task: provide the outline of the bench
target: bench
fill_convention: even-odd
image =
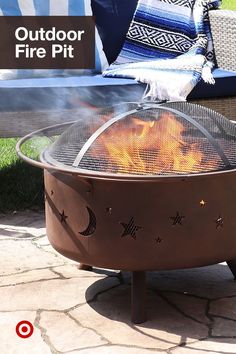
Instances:
[[[21,136],[33,130],[53,124],[59,123],[70,118],[72,120],[76,110],[81,104],[101,106],[111,105],[120,101],[137,101],[141,99],[145,86],[130,79],[122,79],[104,78],[100,75],[92,76],[69,76],[42,78],[24,78],[12,80],[0,80],[0,116],[1,136]],[[210,19],[218,67],[214,71],[215,85],[209,85],[201,81],[189,95],[188,100],[208,107],[221,113],[232,120],[236,120],[236,61],[234,63],[236,43],[236,11],[222,10],[211,10]],[[93,0],[93,8],[97,25],[103,44],[104,50],[110,62],[114,60],[120,49],[133,14],[137,0],[118,0],[113,1],[105,0]],[[117,31],[117,25],[121,22],[123,23]],[[115,33],[109,36],[113,27]]]

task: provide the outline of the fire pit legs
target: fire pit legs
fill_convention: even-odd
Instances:
[[[92,271],[93,269],[93,267],[89,265],[81,263],[80,263],[78,267],[79,270]]]
[[[228,261],[227,260],[227,264],[231,271],[234,276],[234,277],[236,281],[236,259]]]
[[[131,300],[131,319],[133,323],[138,324],[145,322],[147,318],[146,311],[146,273],[143,271],[136,271],[132,272],[132,279]]]

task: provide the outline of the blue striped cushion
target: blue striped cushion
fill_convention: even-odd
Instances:
[[[0,15],[7,16],[92,16],[91,0],[0,0]],[[101,73],[108,65],[106,56],[103,50],[103,46],[99,35],[96,28],[95,65],[95,70],[76,70],[72,69],[64,70],[0,70],[0,79],[13,78],[23,78],[39,76],[75,75],[97,73]]]

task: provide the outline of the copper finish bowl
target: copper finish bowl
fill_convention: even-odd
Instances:
[[[139,323],[146,321],[145,296],[145,271],[198,267],[226,261],[236,277],[236,221],[235,216],[236,196],[236,127],[224,117],[206,108],[186,103],[170,103],[158,107],[151,105],[140,107],[132,102],[127,113],[127,106],[107,110],[94,116],[92,112],[86,121],[83,113],[77,122],[47,128],[29,135],[20,140],[17,145],[17,152],[26,161],[44,169],[45,185],[46,225],[48,238],[53,247],[63,255],[85,265],[132,271],[132,322]],[[122,149],[119,138],[125,146],[129,138],[120,138],[123,125],[130,128],[130,122],[137,121],[137,114],[142,126],[156,127],[152,139],[148,136],[151,148],[146,151],[144,158],[155,170],[162,157],[167,168],[164,172],[146,169],[139,171],[139,159],[144,151],[135,149],[137,159],[133,170],[121,167],[115,169],[104,148],[103,135],[107,133],[111,143],[118,138],[119,154]],[[164,125],[157,125],[164,121],[169,121],[170,113],[175,115],[180,127],[185,127],[180,138],[171,126],[160,145],[170,147],[176,142],[184,157],[198,143],[201,157],[194,168],[181,162],[177,165],[177,169],[168,169],[170,157],[176,156],[176,149],[163,156],[156,142],[161,140]],[[132,140],[131,147],[140,139],[139,128],[133,135],[133,125],[131,125]],[[21,146],[33,152],[31,157],[21,151]],[[168,114],[163,118],[163,111]],[[45,146],[41,150],[38,146]]]
[[[113,269],[132,270],[157,270],[204,266],[236,258],[236,223],[235,216],[236,194],[235,171],[191,177],[172,179],[162,179],[145,183],[137,181],[120,181],[96,179],[86,179],[70,174],[45,170],[46,210],[46,216],[47,234],[51,243],[56,250],[67,257],[86,264]]]

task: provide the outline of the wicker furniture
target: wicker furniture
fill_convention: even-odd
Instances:
[[[192,103],[196,103],[201,105],[212,109],[220,113],[231,120],[236,121],[236,95],[235,97],[231,96],[233,97],[222,97],[207,99],[199,99],[191,100]]]
[[[226,10],[214,10],[209,12],[211,27],[216,58],[218,67],[222,68],[227,70],[236,71],[236,11]],[[236,96],[230,97],[221,97],[217,98],[207,99],[192,100],[192,102],[201,104],[210,108],[224,115],[228,118],[232,120],[236,120]]]
[[[39,129],[48,125],[52,125],[58,123],[68,120],[73,120],[73,110],[63,109],[58,112],[56,111],[41,110],[25,112],[21,110],[14,112],[0,112],[0,137],[7,137],[22,136],[30,132]],[[236,11],[224,10],[212,10],[210,13],[210,20],[216,56],[218,66],[223,69],[234,71],[236,76]],[[220,97],[201,99],[191,99],[190,101],[210,108],[222,114],[232,120],[236,121],[236,93],[235,89],[235,94],[229,97],[227,94]],[[10,88],[10,97],[16,97],[17,95],[16,91],[12,92]],[[125,99],[127,99],[127,87],[123,87],[126,93]],[[225,85],[223,77],[222,84],[227,87],[227,82]],[[49,98],[50,102],[54,103],[53,98]],[[138,98],[132,95],[132,99],[135,100]],[[132,88],[133,84],[128,89],[128,93]],[[117,83],[114,78],[114,88]],[[79,88],[79,92],[81,93],[83,88]],[[140,85],[139,90],[142,91],[142,86]],[[97,91],[101,92],[101,86]],[[108,89],[112,91],[112,86]],[[71,106],[76,108],[76,104]],[[211,88],[209,85],[209,92]]]
[[[217,60],[218,67],[229,70],[236,71],[236,11],[226,10],[217,10],[213,11],[210,11],[210,18],[211,28],[214,44],[214,48]]]

